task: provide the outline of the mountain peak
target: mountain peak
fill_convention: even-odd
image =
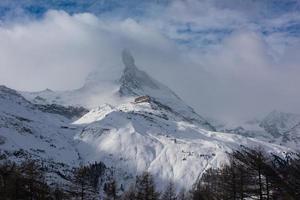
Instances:
[[[185,104],[173,91],[163,84],[158,81],[154,79],[145,72],[141,70],[136,67],[134,59],[129,50],[124,49],[122,53],[122,59],[125,66],[122,76],[119,81],[120,83],[120,87],[118,93],[121,96],[129,97],[148,96],[156,102],[156,105],[158,105],[162,108],[174,113],[179,116],[186,121],[191,121],[199,123],[205,128],[209,130],[215,130],[215,128],[207,122],[204,118],[200,116],[190,107]]]
[[[143,71],[140,70],[136,67],[134,58],[128,49],[124,49],[122,53],[122,60],[125,67],[121,78],[120,79],[121,86],[120,87],[119,94],[122,96],[134,96],[145,95],[148,93],[144,90],[151,89],[159,89],[160,87],[158,82],[151,78],[148,74]]]
[[[128,100],[128,98],[135,98],[141,96],[149,96],[155,102],[155,106],[158,107],[166,112],[171,112],[183,121],[188,121],[192,123],[196,123],[207,130],[215,130],[215,128],[207,122],[204,118],[199,115],[190,107],[183,102],[173,91],[163,84],[151,77],[146,72],[141,70],[136,66],[134,58],[128,49],[122,51],[122,59],[124,66],[123,72],[120,78],[118,77],[112,80],[108,80],[98,77],[103,77],[103,72],[94,72],[88,76],[84,85],[84,86],[76,90],[64,92],[50,92],[46,91],[31,93],[22,93],[29,99],[34,102],[36,99],[41,99],[46,102],[37,101],[42,104],[48,103],[64,105],[81,106],[89,108],[93,108],[105,103],[109,103],[116,105]]]
[[[274,137],[278,137],[283,135],[293,129],[297,126],[298,127],[300,123],[300,115],[296,114],[283,112],[275,110],[271,112],[261,121],[260,126],[261,127],[263,127],[267,132],[271,133]]]
[[[122,52],[122,59],[123,63],[125,66],[125,68],[136,68],[135,63],[134,57],[133,57],[131,53],[128,49],[124,49]]]
[[[8,98],[13,99],[11,98],[17,99],[21,99],[25,101],[28,101],[26,100],[25,99],[25,98],[15,90],[9,88],[3,85],[0,85],[0,98]]]

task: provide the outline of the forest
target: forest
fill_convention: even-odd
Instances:
[[[158,190],[155,184],[156,180],[150,173],[146,172],[136,176],[133,184],[129,186],[119,185],[116,178],[102,162],[98,162],[77,168],[72,169],[69,173],[59,175],[65,179],[68,184],[55,183],[47,181],[49,174],[48,166],[43,164],[39,160],[27,159],[19,163],[11,161],[4,156],[0,156],[0,199],[7,200],[57,200],[70,199],[87,200],[91,199],[116,200],[244,200],[252,199],[263,200],[300,200],[300,155],[296,153],[285,153],[284,157],[265,152],[261,149],[251,149],[243,148],[228,154],[228,163],[217,169],[211,168],[205,172],[192,188],[178,190],[174,182],[169,181],[164,191]]]

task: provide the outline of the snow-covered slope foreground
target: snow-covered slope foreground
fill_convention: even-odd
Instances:
[[[68,124],[72,121],[65,116],[51,113],[51,110],[47,111],[46,110],[42,111],[38,106],[34,105],[26,100],[19,94],[15,91],[0,85],[0,124],[1,150],[13,151],[22,149],[33,155],[46,159],[51,159],[57,162],[61,162],[69,164],[74,164],[78,163],[78,154],[73,144],[73,139],[75,127],[68,128]]]
[[[203,171],[211,167],[218,167],[227,162],[226,153],[244,146],[256,147],[260,146],[273,153],[279,154],[289,149],[280,146],[236,135],[209,131],[203,129],[197,125],[184,121],[173,113],[160,107],[160,105],[150,101],[136,104],[130,102],[116,107],[106,106],[101,109],[92,110],[80,119],[72,123],[78,125],[86,125],[82,132],[76,136],[76,140],[80,141],[78,148],[85,162],[101,160],[109,166],[114,166],[116,170],[126,172],[128,178],[132,177],[136,174],[146,170],[150,172],[159,179],[158,185],[164,186],[170,179],[177,183],[178,189],[182,187],[189,187],[193,184]]]
[[[0,87],[0,149],[5,152],[12,159],[21,159],[27,156],[32,156],[47,162],[64,165],[72,167],[97,161],[101,161],[113,169],[119,184],[127,187],[137,174],[147,170],[155,176],[159,189],[163,189],[166,183],[171,180],[175,182],[178,189],[184,187],[189,188],[201,175],[207,169],[211,167],[218,167],[227,162],[226,153],[243,146],[252,147],[262,147],[267,151],[279,154],[292,149],[253,138],[228,133],[214,132],[215,128],[204,118],[197,114],[167,87],[153,79],[144,72],[137,68],[132,57],[128,51],[124,51],[122,59],[126,69],[118,80],[107,80],[102,84],[113,85],[114,89],[109,91],[114,100],[113,105],[108,104],[100,105],[92,109],[88,99],[101,97],[103,91],[99,90],[101,82],[96,79],[97,76],[90,76],[86,84],[78,90],[63,92],[56,92],[48,90],[37,93],[22,93],[28,100],[15,91],[5,87]],[[67,105],[77,105],[90,108],[89,112],[83,108],[63,107]],[[52,104],[48,103],[56,103],[61,105]]]

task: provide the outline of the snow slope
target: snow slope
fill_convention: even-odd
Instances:
[[[115,80],[97,80],[97,74],[90,76],[84,86],[78,90],[62,92],[47,90],[36,93],[22,93],[28,100],[15,91],[5,87],[0,87],[0,149],[11,152],[12,159],[22,159],[12,155],[20,150],[28,155],[50,162],[58,162],[70,166],[76,166],[100,160],[113,169],[119,184],[127,187],[138,173],[146,170],[152,173],[155,177],[161,191],[169,180],[174,181],[178,190],[184,187],[189,189],[205,170],[211,167],[218,167],[227,162],[226,153],[243,146],[252,147],[261,147],[268,151],[279,155],[292,149],[262,140],[230,133],[214,132],[215,128],[207,120],[196,113],[168,88],[137,68],[133,58],[128,51],[124,51],[122,57],[125,68],[120,78]],[[90,98],[99,99],[108,93],[102,90],[101,83],[106,84],[105,88],[114,87],[108,91],[115,102],[106,101],[114,105],[98,103],[97,107],[91,108],[97,104],[97,100],[90,104]],[[46,105],[50,103],[55,103],[63,105],[78,105],[90,108],[89,112],[81,116],[86,110],[65,107],[57,105]],[[149,95],[149,101],[134,104],[135,97]]]
[[[42,111],[35,105],[28,101],[15,91],[4,86],[0,86],[0,131],[1,143],[0,148],[2,153],[5,151],[11,154],[20,153],[20,158],[23,156],[32,156],[39,159],[72,165],[77,165],[79,161],[78,153],[74,145],[73,138],[77,128],[75,126],[69,127],[71,120],[65,116]],[[19,159],[17,155],[15,159]]]
[[[231,125],[227,124],[217,125],[218,123],[211,122],[219,131],[241,135],[248,137],[254,138],[272,143],[274,143],[291,148],[296,150],[296,151],[300,149],[300,115],[298,114],[288,113],[277,111],[276,110],[271,112],[262,119],[258,120],[252,120],[241,123],[237,126],[235,125]]]
[[[178,189],[185,187],[189,188],[206,169],[212,167],[219,167],[226,162],[226,153],[243,146],[258,147],[262,147],[271,152],[279,154],[290,149],[276,145],[237,135],[208,131],[203,129],[197,125],[183,120],[175,114],[162,108],[154,102],[134,103],[129,102],[110,109],[108,113],[105,106],[103,112],[99,112],[99,109],[92,110],[80,119],[72,123],[78,125],[83,124],[87,125],[80,134],[76,135],[76,140],[81,141],[78,147],[85,162],[97,161],[101,160],[109,166],[114,166],[117,171],[126,172],[126,176],[129,180],[137,174],[145,170],[149,171],[158,178],[157,183],[161,189],[168,181],[173,180],[176,184]],[[97,119],[91,123],[89,119]],[[88,144],[81,147],[80,144]]]

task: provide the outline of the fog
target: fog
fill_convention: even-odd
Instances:
[[[72,14],[62,10],[49,10],[40,18],[6,18],[2,22],[0,28],[0,83],[17,90],[36,91],[48,88],[55,90],[68,90],[78,88],[82,86],[87,75],[95,70],[99,71],[99,80],[116,79],[123,68],[121,61],[121,51],[125,48],[130,49],[136,61],[137,66],[176,92],[182,99],[195,108],[198,113],[206,116],[233,121],[263,116],[274,109],[289,112],[300,113],[300,93],[298,88],[300,84],[300,60],[299,56],[300,42],[297,29],[291,32],[290,27],[300,19],[298,12],[279,12],[271,10],[268,17],[261,17],[261,11],[266,5],[250,3],[236,3],[232,0],[222,4],[212,1],[174,1],[163,8],[155,6],[149,11],[145,11],[145,16],[122,17],[116,13],[101,15],[93,13],[83,12]]]

